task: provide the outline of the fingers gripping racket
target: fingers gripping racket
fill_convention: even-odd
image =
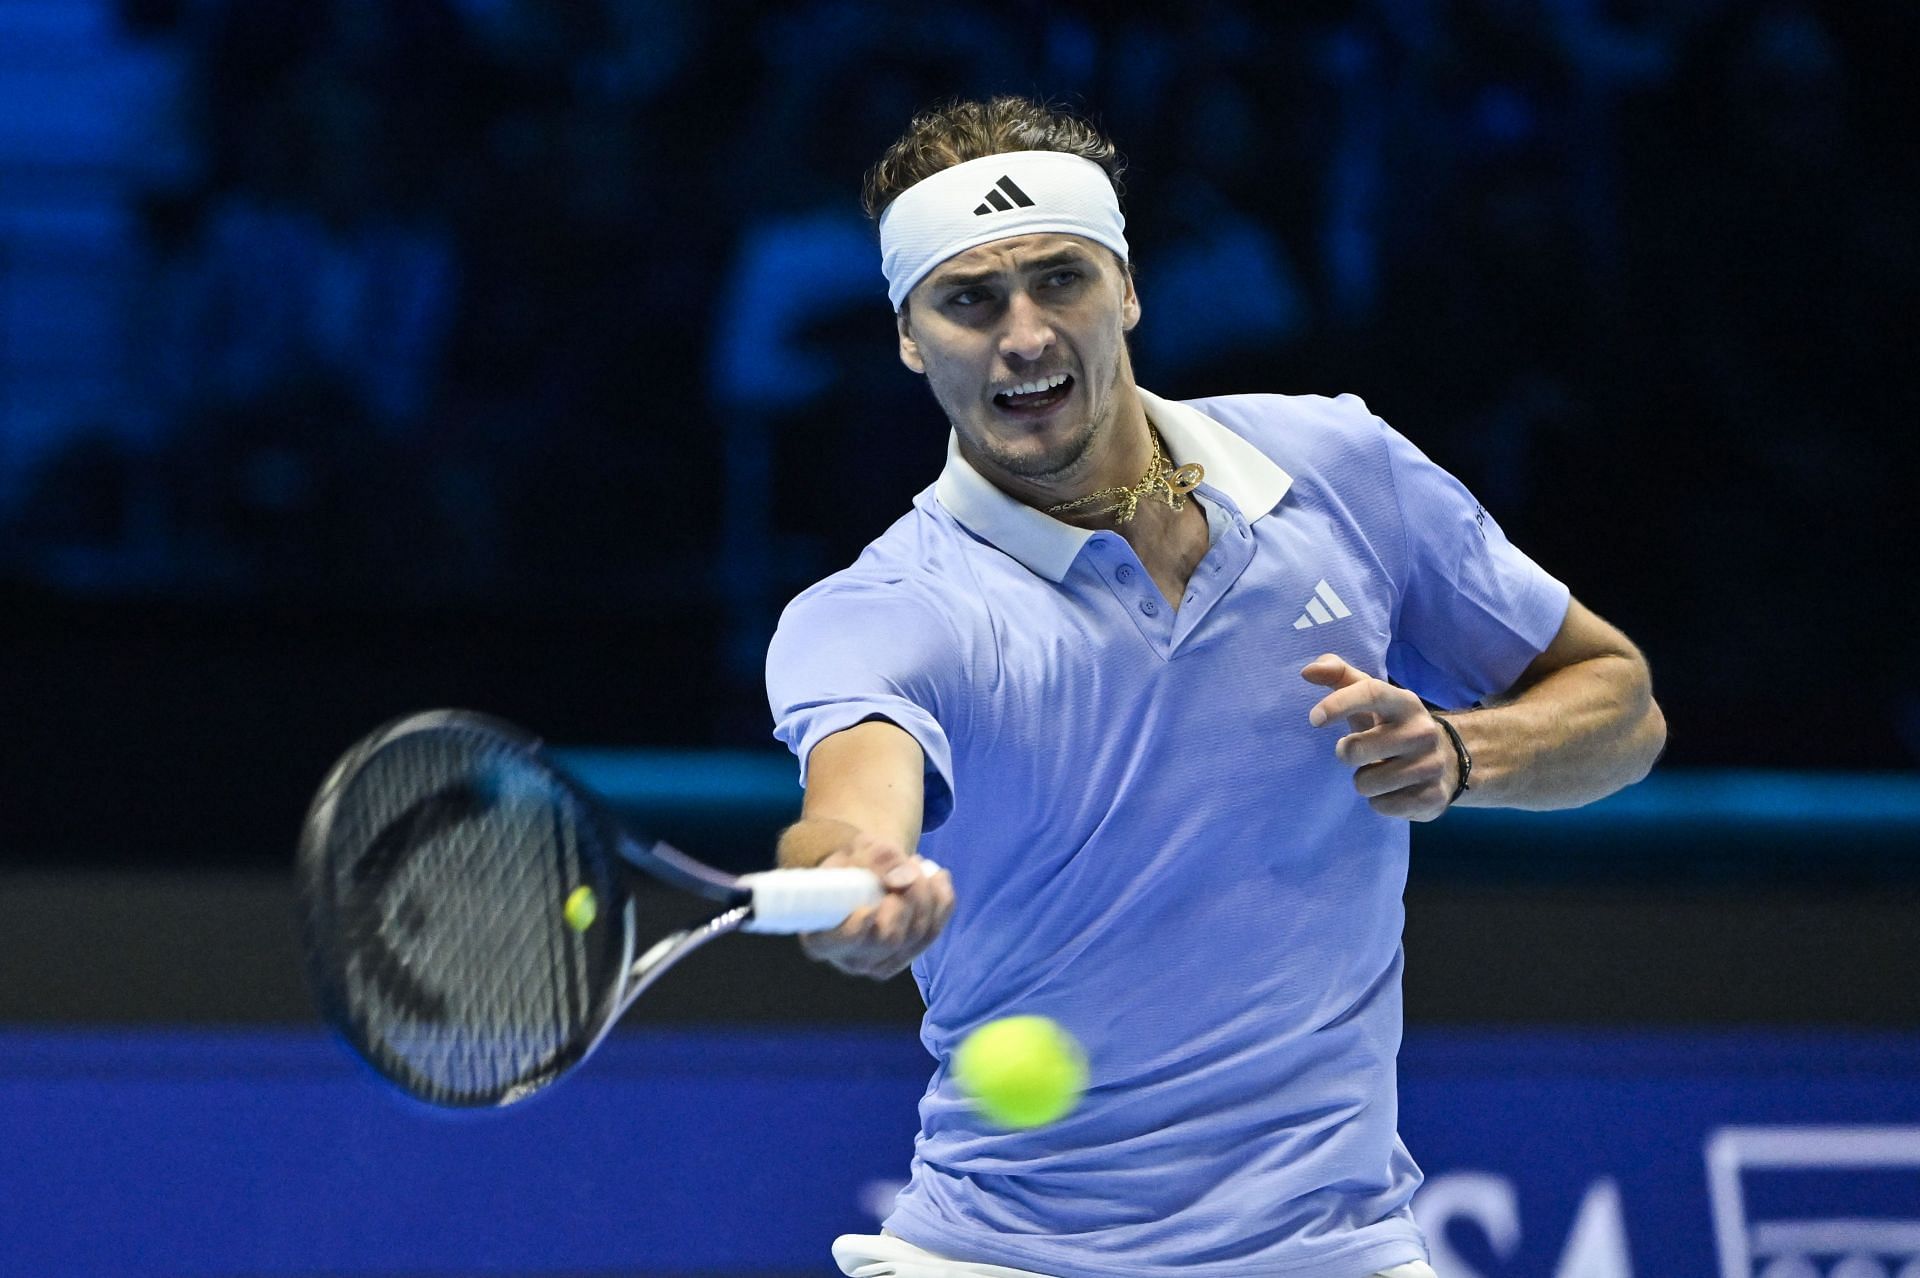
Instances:
[[[330,771],[307,815],[297,857],[308,975],[323,1013],[359,1055],[400,1088],[432,1104],[463,1107],[512,1104],[552,1082],[587,1056],[637,997],[679,959],[714,937],[738,930],[795,933],[830,928],[884,895],[874,874],[858,869],[777,870],[737,877],[702,864],[664,843],[640,839],[622,828],[594,796],[548,763],[533,737],[498,720],[462,711],[433,711],[389,723],[352,747]],[[633,892],[638,872],[721,906],[705,923],[639,946]]]

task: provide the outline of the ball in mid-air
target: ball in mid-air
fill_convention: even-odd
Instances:
[[[1088,1075],[1085,1053],[1071,1034],[1049,1017],[1021,1014],[982,1024],[964,1039],[954,1057],[954,1080],[986,1118],[1004,1128],[1021,1129],[1040,1126],[1058,1120],[1074,1107],[1086,1087]]]
[[[597,897],[590,887],[583,885],[572,890],[565,903],[563,914],[566,922],[576,931],[584,932],[591,927],[597,916]]]

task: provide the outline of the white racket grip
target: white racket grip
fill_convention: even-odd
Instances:
[[[863,868],[827,868],[774,870],[740,876],[741,885],[751,888],[753,916],[742,926],[742,931],[787,934],[818,931],[836,927],[858,908],[879,903],[886,894],[877,876]],[[929,860],[920,859],[921,871],[926,878],[938,873],[941,867]]]
[[[743,931],[767,933],[801,933],[834,928],[858,908],[880,902],[885,894],[878,877],[863,868],[833,868],[815,869],[781,869],[741,876],[741,884],[751,888],[753,916],[743,925]]]

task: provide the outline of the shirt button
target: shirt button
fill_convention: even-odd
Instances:
[[[1152,616],[1156,616],[1159,610],[1157,603],[1153,600],[1149,599],[1141,600],[1140,608],[1145,615]]]
[[[1116,576],[1121,583],[1129,583],[1133,578],[1134,574],[1130,565],[1121,565],[1116,571]]]

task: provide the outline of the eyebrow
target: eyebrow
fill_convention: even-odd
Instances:
[[[995,269],[982,271],[943,273],[937,274],[931,281],[934,287],[941,288],[976,285],[999,277],[1003,273]],[[1079,248],[1065,248],[1045,256],[1029,264],[1025,269],[1029,273],[1045,272],[1063,265],[1082,262],[1086,259]]]

